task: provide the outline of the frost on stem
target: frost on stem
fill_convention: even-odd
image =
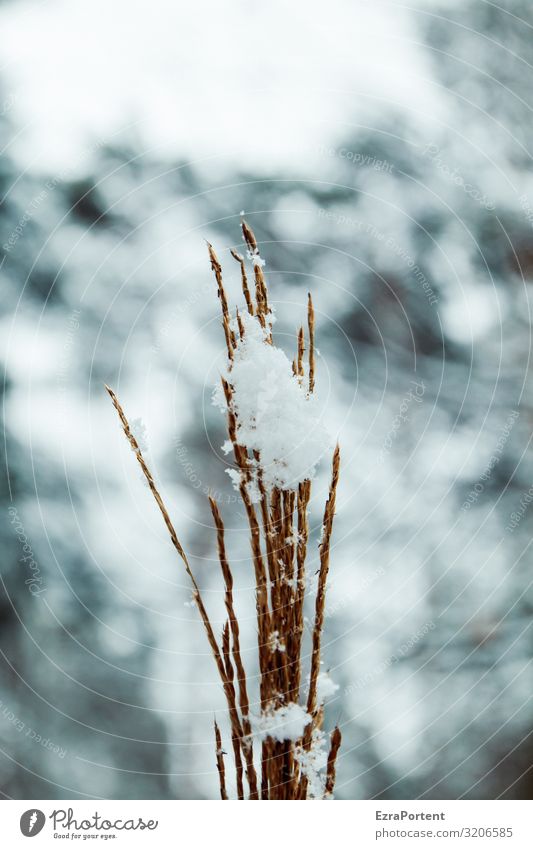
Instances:
[[[297,747],[295,754],[295,759],[300,766],[301,771],[307,780],[307,797],[313,799],[323,799],[326,786],[326,780],[325,769],[328,761],[327,748],[328,742],[325,733],[320,729],[313,730],[311,745],[307,751],[302,747]]]
[[[279,631],[275,630],[270,636],[269,644],[271,652],[278,651],[282,653],[286,651],[286,647],[285,643],[280,640]]]
[[[223,376],[232,386],[232,408],[237,420],[237,442],[251,453],[258,452],[260,458],[262,481],[267,490],[277,487],[282,490],[296,489],[299,484],[314,477],[316,466],[322,456],[330,447],[330,440],[320,419],[315,396],[309,395],[293,373],[291,363],[284,351],[269,342],[268,332],[253,315],[243,314],[244,336],[237,341],[233,362]],[[225,413],[227,409],[226,398],[221,388],[216,386],[213,401]],[[252,503],[259,501],[260,493],[253,481],[249,493]],[[241,482],[240,473],[228,470],[236,490]],[[257,463],[250,468],[257,473]]]
[[[290,703],[276,709],[267,710],[253,720],[252,726],[255,734],[262,740],[269,738],[280,742],[287,741],[297,742],[303,736],[305,728],[312,721],[312,717],[307,713],[304,707],[295,703]]]

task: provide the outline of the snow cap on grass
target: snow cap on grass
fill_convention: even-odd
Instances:
[[[319,418],[316,399],[307,395],[305,379],[301,384],[292,371],[292,365],[284,351],[266,341],[266,332],[255,317],[245,314],[242,318],[245,330],[244,338],[238,340],[232,366],[224,376],[233,387],[233,408],[237,418],[237,442],[251,451],[259,451],[263,482],[267,490],[275,486],[283,490],[293,489],[306,479],[312,479],[321,456],[331,447],[331,441]],[[216,386],[213,402],[226,413],[226,401],[221,389]],[[237,489],[241,478],[230,470],[229,472]],[[253,486],[250,494],[255,500],[259,500],[259,494]]]
[[[263,740],[269,737],[280,742],[288,740],[297,741],[303,736],[305,729],[311,720],[310,716],[303,707],[295,703],[290,703],[275,710],[263,713],[253,721],[253,731]]]

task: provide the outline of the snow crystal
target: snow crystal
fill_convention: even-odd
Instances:
[[[302,536],[295,529],[290,536],[285,539],[285,544],[297,546],[302,540]]]
[[[270,639],[270,647],[272,652],[277,651],[282,652],[286,652],[286,647],[284,643],[280,641],[279,636],[279,632],[276,630],[271,634]]]
[[[130,421],[130,429],[132,434],[136,440],[139,447],[142,452],[147,452],[149,449],[147,435],[147,429],[142,419],[143,418],[136,418]]]
[[[241,477],[240,472],[235,469],[229,468],[225,470],[228,475],[232,481],[234,488],[238,490],[240,485]]]
[[[259,718],[255,718],[253,722],[253,728],[255,732],[263,740],[269,737],[280,742],[287,740],[296,741],[300,739],[311,719],[305,708],[295,703],[290,703],[275,710],[263,713]]]
[[[237,442],[251,451],[259,451],[263,482],[267,491],[275,486],[284,490],[293,489],[301,482],[314,477],[316,466],[321,457],[331,446],[329,437],[319,418],[316,397],[307,395],[305,388],[293,374],[291,363],[283,351],[266,341],[267,332],[261,326],[256,317],[246,314],[242,316],[245,329],[244,337],[238,340],[233,362],[225,375],[233,388],[233,408],[237,418]],[[212,400],[223,412],[227,411],[225,398],[221,388],[217,386]],[[240,482],[238,474],[231,470],[230,475],[237,489]]]
[[[250,502],[253,504],[259,503],[261,500],[261,493],[257,481],[253,479],[246,483],[245,488]]]
[[[328,672],[320,672],[317,681],[317,698],[319,703],[323,704],[327,698],[331,697],[339,689],[339,685],[332,680]]]

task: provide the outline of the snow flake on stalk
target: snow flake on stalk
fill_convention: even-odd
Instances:
[[[279,637],[279,633],[276,629],[270,636],[270,648],[272,652],[278,651],[282,653],[286,651],[286,647],[284,643],[280,641]]]
[[[339,685],[334,682],[327,671],[319,673],[317,681],[317,699],[319,704],[323,704],[327,699],[334,695],[339,688]]]
[[[290,536],[285,539],[285,544],[290,545],[296,546],[302,541],[302,537],[295,528]]]
[[[147,429],[141,417],[133,419],[130,423],[130,430],[142,452],[148,452],[149,448],[148,444]]]
[[[325,792],[325,776],[324,771],[327,765],[327,739],[325,733],[316,728],[313,732],[311,745],[308,751],[304,750],[301,746],[296,749],[295,754],[295,759],[300,765],[301,770],[308,780],[307,797],[313,799],[323,799]]]
[[[250,246],[247,246],[247,251],[246,251],[248,259],[252,262],[253,266],[261,268],[265,266],[266,264],[265,260],[260,256],[259,250],[256,246],[253,250]]]

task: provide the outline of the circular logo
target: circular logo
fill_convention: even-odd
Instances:
[[[23,813],[20,819],[20,829],[23,835],[27,837],[32,837],[38,834],[43,828],[45,824],[46,818],[44,813],[37,809],[29,809]]]

